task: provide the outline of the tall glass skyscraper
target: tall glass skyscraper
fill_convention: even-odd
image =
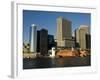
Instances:
[[[30,28],[30,52],[36,52],[37,44],[37,26],[34,24],[32,24]]]

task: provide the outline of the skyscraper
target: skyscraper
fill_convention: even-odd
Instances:
[[[32,24],[30,28],[30,52],[36,52],[37,44],[37,26],[34,24]]]
[[[49,34],[48,37],[48,50],[53,49],[51,48],[56,46],[55,45],[54,36]]]
[[[88,47],[89,49],[90,45],[89,43],[91,43],[90,40],[90,31],[88,26],[86,25],[79,25],[81,26],[77,29],[76,29],[75,33],[76,41],[76,47],[78,47],[82,49],[86,49]],[[88,43],[88,44],[87,45],[87,43]]]
[[[87,49],[91,49],[91,35],[90,34],[86,34],[86,47]]]
[[[40,52],[40,30],[37,30],[37,52]]]
[[[57,20],[57,46],[60,47],[64,47],[69,48],[73,47],[72,33],[71,25],[71,21],[68,20],[61,17],[58,17]]]
[[[48,52],[48,31],[45,29],[41,29],[40,32],[40,51],[41,55],[46,55]]]

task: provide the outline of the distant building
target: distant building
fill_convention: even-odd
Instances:
[[[40,32],[41,31],[37,30],[37,52],[40,52]]]
[[[57,47],[62,47],[69,48],[73,47],[72,33],[71,25],[71,21],[68,20],[61,17],[58,17],[57,20]]]
[[[40,32],[40,51],[41,55],[46,55],[48,52],[48,31],[45,29],[41,29]]]
[[[72,36],[72,45],[74,45],[70,48],[75,48],[75,37]]]
[[[91,49],[91,35],[90,34],[86,34],[86,49]]]
[[[34,24],[32,24],[30,28],[30,52],[36,52],[37,44],[37,26]]]
[[[75,30],[75,36],[76,40],[75,38],[76,46],[77,47],[83,49],[91,48],[90,47],[90,43],[91,45],[90,38],[90,31],[88,26],[86,25],[81,25],[80,27]]]
[[[53,49],[51,48],[57,46],[55,45],[54,36],[49,34],[48,37],[48,50]]]
[[[30,47],[29,43],[23,43],[23,53],[29,53],[30,51]]]

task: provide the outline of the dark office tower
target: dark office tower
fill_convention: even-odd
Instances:
[[[90,34],[86,34],[86,49],[91,49],[91,35]]]
[[[40,52],[40,32],[41,31],[37,30],[37,52]]]
[[[48,47],[49,51],[52,47],[56,47],[55,46],[54,36],[52,35],[48,35]]]
[[[41,29],[40,32],[40,52],[42,56],[43,54],[43,56],[47,54],[48,52],[48,31],[45,29]]]

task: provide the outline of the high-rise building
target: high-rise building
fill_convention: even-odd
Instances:
[[[91,49],[91,35],[90,34],[86,34],[86,49]]]
[[[40,51],[41,55],[46,55],[48,52],[48,31],[45,29],[41,29],[40,32]]]
[[[41,31],[37,30],[37,52],[40,52],[40,32]]]
[[[51,47],[53,47],[57,46],[55,45],[54,36],[49,34],[48,37],[48,48],[49,50],[53,48]]]
[[[36,52],[37,44],[37,26],[34,24],[32,24],[30,28],[30,52]]]
[[[90,43],[91,45],[90,38],[90,31],[88,26],[86,25],[80,25],[80,27],[75,30],[75,36],[76,40],[75,38],[76,42],[76,47],[78,47],[82,49],[86,49],[87,47],[90,48]]]
[[[58,17],[57,20],[57,47],[64,47],[69,48],[73,47],[72,33],[71,25],[71,21],[68,20],[61,17]]]

